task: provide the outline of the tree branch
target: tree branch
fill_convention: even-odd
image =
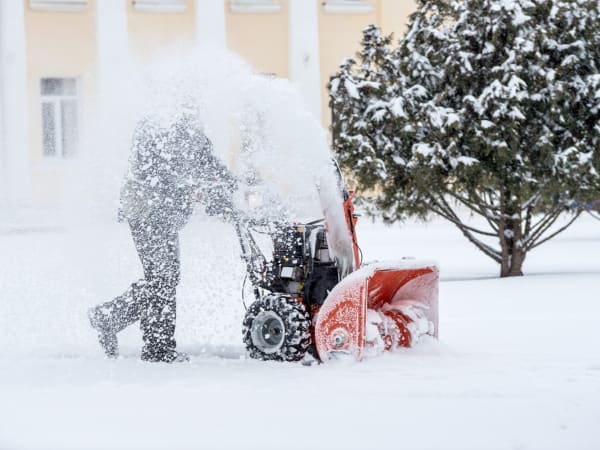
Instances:
[[[533,249],[551,239],[565,230],[581,215],[582,211],[579,211],[569,222],[555,232],[551,234],[547,237],[536,243],[537,242],[532,242],[531,246],[527,249],[529,250]]]
[[[525,202],[521,204],[521,210],[531,210],[535,205],[541,197],[541,195],[539,194],[535,194],[529,199]]]
[[[531,235],[524,238],[523,248],[529,249],[542,234],[549,229],[552,225],[558,218],[562,212],[560,208],[558,208],[545,215],[538,223],[531,227],[532,229]]]
[[[498,225],[490,217],[490,216],[486,210],[490,210],[492,212],[497,208],[490,205],[484,200],[474,193],[472,193],[475,198],[474,203],[479,209],[476,209],[470,205],[469,201],[451,191],[450,189],[445,191],[452,196],[458,201],[468,207],[474,212],[484,217],[494,232],[493,236],[496,236],[499,230]]]
[[[534,204],[529,205],[529,206],[526,211],[525,226],[524,235],[525,237],[529,236],[531,229],[532,220],[533,214]]]
[[[460,220],[455,220],[452,216],[457,216],[451,211],[445,211],[443,205],[440,205],[436,198],[430,197],[431,202],[436,206],[430,206],[430,210],[456,225],[461,231],[465,237],[485,254],[498,263],[501,263],[500,253],[477,239],[473,236]]]
[[[493,201],[487,202],[482,198],[478,195],[476,191],[470,190],[468,193],[469,197],[473,197],[474,198],[473,202],[480,207],[484,207],[491,211],[495,211],[499,212],[500,208],[493,205]],[[452,194],[456,199],[464,203],[468,206],[469,204],[469,200],[455,193],[451,190],[447,190],[447,192]]]
[[[448,213],[451,214],[454,220],[448,219],[457,225],[468,230],[481,235],[495,237],[497,236],[497,234],[490,232],[483,231],[467,225],[463,223],[455,212],[452,209],[445,199],[441,195],[441,199],[444,204],[444,206]]]

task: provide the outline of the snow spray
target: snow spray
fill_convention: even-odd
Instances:
[[[133,129],[140,118],[150,114],[167,125],[183,107],[193,108],[219,156],[240,179],[258,178],[286,204],[290,220],[319,219],[322,215],[316,184],[330,165],[326,133],[316,118],[309,113],[301,97],[288,81],[257,74],[241,59],[227,51],[208,48],[171,49],[150,64],[138,64],[129,58],[99,73],[97,98],[86,103],[95,108],[82,114],[86,119],[80,157],[69,162],[71,171],[64,181],[63,208],[55,213],[63,220],[64,233],[24,237],[21,244],[14,238],[14,249],[5,249],[14,261],[15,271],[6,274],[0,306],[0,352],[41,355],[99,355],[96,338],[87,321],[86,312],[89,307],[117,296],[143,274],[126,225],[116,223],[119,192],[127,167]],[[240,332],[244,309],[241,300],[245,271],[240,259],[238,245],[232,226],[204,215],[199,206],[195,215],[180,235],[182,278],[178,289],[177,340],[182,349],[197,353],[205,350],[221,355],[234,348],[233,355],[243,354]],[[139,356],[141,342],[138,330],[134,325],[119,335],[123,355]]]

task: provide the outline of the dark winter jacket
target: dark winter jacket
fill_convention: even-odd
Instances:
[[[167,128],[160,127],[156,122],[149,118],[142,120],[134,130],[129,170],[121,191],[121,216],[131,221],[151,221],[156,224],[179,229],[187,222],[192,212],[200,190],[211,192],[213,184],[221,197],[223,189],[230,194],[235,188],[236,180],[222,163],[213,153],[212,144],[191,116],[184,116]]]

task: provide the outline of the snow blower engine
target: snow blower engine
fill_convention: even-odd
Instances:
[[[408,259],[392,262],[380,262],[361,266],[360,255],[355,229],[357,219],[352,202],[352,195],[346,189],[336,164],[334,164],[337,182],[330,190],[322,185],[319,191],[324,218],[310,223],[282,223],[258,224],[236,214],[233,222],[241,247],[242,258],[246,264],[247,274],[252,284],[255,300],[247,308],[243,323],[243,340],[250,357],[262,360],[299,361],[309,355],[323,362],[345,355],[360,361],[366,355],[402,347],[410,347],[425,335],[438,336],[438,270],[436,265]],[[269,234],[272,242],[273,252],[271,260],[267,260],[253,236],[256,232]]]

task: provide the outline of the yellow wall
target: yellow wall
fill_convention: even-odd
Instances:
[[[77,77],[79,81],[81,110],[80,137],[84,137],[86,124],[91,122],[90,111],[94,112],[96,56],[96,5],[99,0],[88,0],[84,11],[74,12],[34,11],[29,7],[29,0],[22,0],[25,6],[25,18],[27,70],[30,146],[34,198],[41,203],[52,202],[60,192],[61,182],[72,166],[68,161],[43,157],[40,94],[40,79],[44,77]],[[329,127],[330,116],[326,86],[331,75],[336,72],[342,59],[358,52],[362,29],[372,23],[380,25],[385,33],[394,32],[397,39],[404,33],[407,17],[415,8],[414,0],[372,0],[373,10],[367,13],[326,13],[324,9],[325,0],[301,0],[318,2],[318,19],[320,55],[321,106],[324,126]],[[242,56],[257,72],[274,74],[284,78],[288,76],[288,0],[280,0],[281,10],[273,13],[231,13],[229,0],[224,0],[227,47]],[[132,0],[120,0],[126,2],[130,55],[146,61],[173,45],[193,43],[195,35],[195,0],[186,0],[186,11],[181,13],[135,11]]]
[[[278,77],[288,77],[288,0],[280,0],[281,10],[275,13],[235,13],[230,11],[228,0],[226,0],[226,21],[227,47],[238,54],[260,73],[274,74]]]
[[[373,0],[373,8],[371,12],[365,13],[335,13],[325,12],[323,1],[319,0],[319,4],[319,27],[322,99],[322,120],[325,127],[329,127],[331,120],[331,114],[328,104],[329,98],[326,86],[331,76],[337,71],[342,60],[349,57],[354,57],[359,50],[362,37],[362,32],[369,24],[378,24],[386,35],[393,32],[397,40],[405,31],[406,23],[409,15],[415,8],[414,0]]]
[[[89,104],[93,99],[95,81],[94,76],[96,60],[95,23],[95,0],[89,0],[86,9],[80,12],[59,12],[35,11],[31,9],[27,0],[23,0],[25,4],[25,24],[26,36],[28,99],[29,115],[30,147],[32,166],[33,196],[42,203],[52,202],[57,193],[60,192],[62,179],[70,166],[62,161],[55,161],[51,158],[44,158],[42,152],[42,139],[40,79],[46,77],[75,77],[79,79],[80,100],[81,110],[84,114],[80,119],[80,138],[83,134],[87,118],[85,113],[90,110]]]
[[[155,12],[139,11],[134,8],[132,1],[128,0],[127,13],[127,22],[131,54],[136,58],[147,61],[166,49],[172,46],[184,45],[193,42],[195,34],[194,17],[194,0],[186,0],[186,7],[185,12]]]
[[[324,125],[329,127],[331,116],[328,105],[328,95],[326,86],[331,75],[337,71],[342,60],[348,57],[353,57],[358,50],[362,34],[362,30],[370,24],[377,23],[377,7],[368,13],[326,13],[320,1],[319,20],[320,62],[322,94],[322,116]]]
[[[385,34],[393,33],[396,41],[406,33],[406,27],[409,15],[416,10],[416,3],[412,0],[379,0],[378,5],[378,23]]]

